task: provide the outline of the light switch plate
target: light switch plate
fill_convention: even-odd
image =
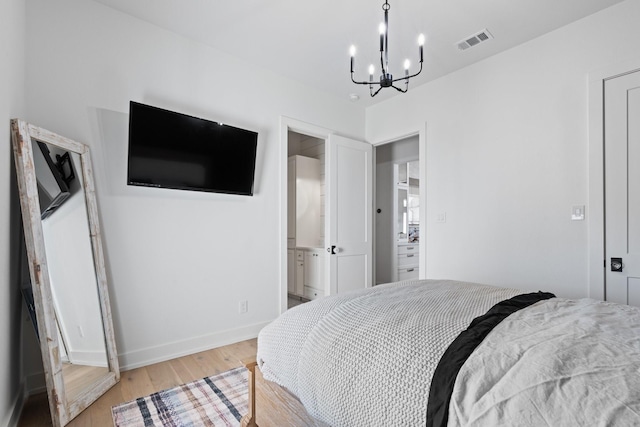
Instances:
[[[438,212],[436,216],[436,223],[446,223],[446,212]]]
[[[575,205],[573,206],[572,207],[572,211],[571,220],[574,221],[581,221],[585,219],[585,206],[583,205]]]

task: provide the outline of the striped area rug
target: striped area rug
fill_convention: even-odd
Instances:
[[[229,426],[239,426],[241,417],[248,412],[248,400],[247,371],[243,366],[212,376],[133,400],[113,407],[112,414],[115,427],[146,427]]]

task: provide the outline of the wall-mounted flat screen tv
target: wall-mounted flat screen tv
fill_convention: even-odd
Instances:
[[[258,133],[223,124],[131,101],[130,105],[128,166],[127,179],[129,185],[200,191],[253,196],[257,141]]]
[[[54,161],[49,148],[45,143],[38,141],[34,141],[33,145],[34,163],[34,167],[36,171],[38,195],[41,211],[41,219],[44,220],[54,212],[68,199],[71,194],[68,185],[69,181],[66,182],[59,168],[60,162],[56,163]],[[58,159],[63,158],[58,155]]]

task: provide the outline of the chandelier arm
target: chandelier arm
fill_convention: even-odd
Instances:
[[[380,85],[380,82],[372,81],[358,81],[354,80],[353,73],[351,75],[351,79],[353,83],[363,85]]]
[[[407,80],[407,81],[412,78],[415,77],[421,73],[422,69],[422,63],[420,63],[420,68],[417,73],[411,75],[398,78],[392,80],[392,83],[394,83],[398,81]]]
[[[411,75],[402,77],[400,78],[393,79],[392,82],[393,83],[405,80],[408,84],[408,80],[420,74],[422,70],[422,63],[420,63],[420,69],[415,73]],[[353,72],[350,76],[353,83],[363,85],[380,85],[380,81],[356,81],[353,76]]]
[[[370,91],[371,97],[373,97],[377,95],[380,91],[382,88],[383,87],[379,87],[375,92],[373,92],[373,88],[374,87],[370,86]]]
[[[405,88],[404,90],[399,88],[394,85],[390,86],[392,87],[398,91],[404,93],[406,93],[408,89],[409,88]],[[407,84],[408,86],[408,82],[407,80]]]

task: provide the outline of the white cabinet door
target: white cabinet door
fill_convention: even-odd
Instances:
[[[327,144],[326,176],[328,192],[326,200],[326,234],[328,242],[328,260],[327,264],[330,294],[336,294],[355,289],[370,287],[372,283],[372,223],[373,217],[372,194],[373,173],[372,148],[370,144],[334,135],[330,135]]]
[[[324,266],[325,258],[322,250],[320,249],[305,250],[305,272],[304,293],[304,297],[312,300],[326,295],[324,280]]]
[[[316,273],[317,265],[315,262],[315,257],[313,251],[305,251],[305,264],[304,285],[308,287],[313,286],[316,282],[315,275],[316,277],[317,271]]]
[[[303,296],[304,292],[304,276],[305,268],[304,259],[300,257],[302,256],[302,251],[296,250],[296,262],[295,260],[296,270],[295,290],[294,294],[301,296]]]
[[[295,246],[296,228],[295,220],[296,216],[296,190],[295,161],[293,157],[288,158],[287,179],[287,201],[288,199],[287,208],[287,235],[288,239],[293,239],[292,246]]]
[[[322,245],[321,238],[321,226],[320,222],[321,218],[320,205],[321,201],[320,188],[320,160],[301,156],[294,156],[295,160],[296,180],[296,246],[301,247],[317,247]]]
[[[325,258],[322,250],[307,250],[305,253],[305,286],[314,288],[320,291],[324,294],[325,285],[324,282],[324,266]]]
[[[605,275],[606,287],[606,300],[624,304],[640,306],[640,71],[605,81],[605,116],[604,120],[605,128],[605,253],[607,258]],[[612,271],[617,263],[615,258],[621,259],[621,271]]]
[[[321,184],[320,161],[314,158],[296,155],[288,158],[288,180],[287,184],[288,202],[287,216],[288,238],[292,240],[292,246],[299,247],[322,247],[321,234]]]
[[[296,265],[295,252],[292,248],[287,251],[287,289],[288,293],[293,294],[295,293],[295,279]]]

